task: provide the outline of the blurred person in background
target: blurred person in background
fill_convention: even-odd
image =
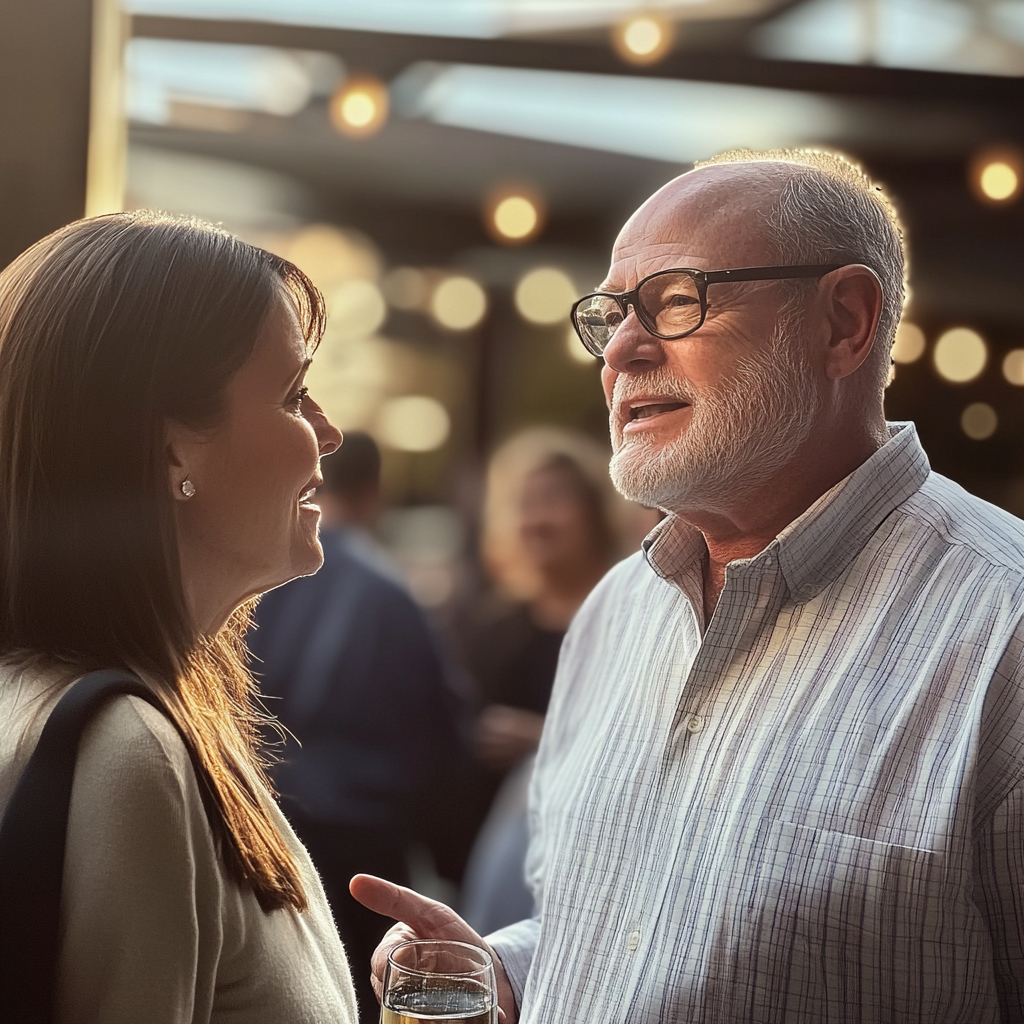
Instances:
[[[49,715],[66,716],[69,690],[80,700],[93,670],[120,670],[136,692],[108,694],[80,734],[68,810],[44,799],[61,787],[52,770],[28,810],[66,840],[52,879],[23,880],[37,860],[2,868],[4,1007],[43,991],[57,1024],[312,1024],[323,1021],[354,1024],[357,1012],[348,964],[316,871],[268,789],[251,679],[241,642],[253,596],[320,567],[319,509],[311,500],[320,479],[319,460],[342,441],[303,383],[324,326],[324,300],[296,266],[201,222],[138,211],[78,221],[37,242],[0,274],[0,794],[6,853],[33,762]],[[60,893],[55,976],[24,992],[47,951],[32,943],[24,972],[10,974],[26,936],[3,930],[24,911],[45,915],[50,893]]]
[[[461,905],[466,919],[484,934],[530,915],[533,902],[525,883],[524,864],[527,845],[526,792],[565,633],[585,597],[617,558],[657,522],[658,514],[625,503],[609,482],[606,452],[586,436],[550,427],[536,427],[517,434],[495,453],[489,466],[483,518],[482,559],[495,587],[463,625],[464,661],[477,687],[481,709],[475,727],[475,752],[482,767],[480,808],[487,814],[467,866]]]
[[[355,872],[370,871],[410,882],[410,848],[420,840],[433,848],[444,845],[465,744],[458,727],[458,704],[449,686],[439,649],[424,615],[399,580],[398,571],[371,533],[382,509],[380,452],[366,433],[348,432],[342,447],[322,463],[323,483],[316,495],[323,512],[321,534],[325,562],[320,572],[265,595],[255,612],[256,626],[248,636],[254,671],[273,711],[292,735],[272,773],[285,813],[316,864],[354,968],[354,978],[366,1021],[377,1019],[367,964],[387,924],[348,895],[348,881]]]

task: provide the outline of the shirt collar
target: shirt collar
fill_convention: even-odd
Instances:
[[[730,563],[736,567],[749,566],[777,552],[780,569],[793,599],[801,603],[813,598],[845,570],[883,521],[922,486],[931,470],[913,423],[889,423],[890,440],[848,476],[833,486],[787,527],[760,554],[751,559]],[[642,546],[648,562],[661,577],[691,589],[694,573],[701,574],[705,548],[703,536],[671,514],[648,535]]]

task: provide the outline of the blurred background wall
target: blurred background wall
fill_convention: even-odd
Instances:
[[[45,233],[87,211],[150,207],[203,216],[292,259],[308,271],[327,296],[332,319],[309,382],[339,426],[369,430],[383,447],[385,484],[392,509],[381,528],[426,606],[442,607],[459,587],[464,553],[472,549],[483,461],[499,442],[521,427],[543,423],[575,428],[607,444],[597,366],[570,333],[565,315],[573,298],[601,281],[615,233],[629,212],[661,183],[724,147],[822,145],[850,153],[893,193],[910,234],[912,290],[888,401],[889,418],[916,420],[935,467],[1008,510],[1024,514],[1024,309],[1018,280],[1023,268],[1024,0],[447,0],[123,0],[6,0],[0,8],[0,263]]]

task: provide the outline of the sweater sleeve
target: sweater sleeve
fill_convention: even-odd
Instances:
[[[57,1019],[60,1024],[196,1024],[209,1022],[222,940],[223,881],[213,840],[188,754],[173,726],[160,712],[136,698],[121,698],[104,708],[87,729],[80,744],[68,823],[61,922],[61,945],[57,990]]]

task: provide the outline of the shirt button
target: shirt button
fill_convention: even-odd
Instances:
[[[701,732],[704,726],[704,722],[703,718],[697,715],[691,715],[686,722],[686,728],[689,733],[694,734]]]
[[[640,931],[633,930],[627,937],[626,948],[628,952],[634,952],[638,947],[640,939]]]

